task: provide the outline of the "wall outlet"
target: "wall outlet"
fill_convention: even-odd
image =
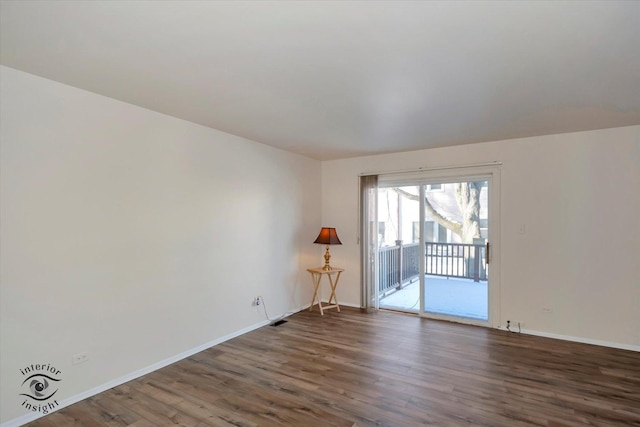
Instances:
[[[254,305],[256,306],[260,306],[262,303],[262,298],[259,296],[254,299]]]
[[[548,314],[552,314],[553,312],[553,308],[551,307],[543,307],[542,310],[543,313]]]
[[[525,323],[526,322],[515,320],[508,320],[505,327],[509,329],[513,332],[517,332],[524,327]]]
[[[72,365],[76,365],[84,363],[88,361],[89,360],[88,355],[88,353],[84,352],[86,353],[79,353],[75,355],[72,356]]]

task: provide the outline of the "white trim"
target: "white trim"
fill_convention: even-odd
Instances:
[[[186,351],[120,377],[98,386],[75,395],[60,401],[58,407],[50,412],[49,414],[115,387],[145,375],[179,361],[212,347],[239,336],[270,324],[270,321],[265,320],[258,323],[206,343]],[[27,414],[2,423],[0,427],[18,427],[47,415],[37,412],[31,412]]]
[[[522,329],[520,333],[524,334],[538,336],[566,341],[588,344],[625,350],[640,352],[640,345],[625,344],[579,337],[551,333],[525,329]],[[488,322],[476,321],[478,322],[461,322],[459,318],[437,317],[434,316],[432,319],[437,320],[491,328]],[[357,304],[339,302],[340,305],[349,307],[360,308]],[[495,329],[507,331],[506,327],[501,326]],[[418,315],[417,312],[408,312],[401,312],[412,315]],[[512,328],[512,333],[517,334],[519,333]],[[390,310],[388,311],[398,312],[398,310]],[[428,319],[432,317],[422,317]],[[308,305],[304,308],[308,309]]]
[[[179,361],[229,340],[262,327],[271,324],[266,320],[240,330],[163,360],[149,366],[123,376],[61,401],[59,407],[49,413],[53,413],[63,408],[135,379]],[[564,335],[524,329],[520,333],[525,334],[601,346],[633,351],[640,352],[640,345],[625,344]],[[18,427],[45,416],[45,414],[37,413],[32,412],[5,422],[0,424],[0,427]],[[349,303],[338,303],[341,305],[360,309],[360,305]],[[507,331],[506,327],[500,326],[499,330]],[[299,310],[308,309],[309,305],[306,305]]]
[[[450,322],[483,327],[488,328],[492,327],[491,323],[489,319],[485,320],[477,319],[469,317],[451,315],[447,315],[424,311],[424,313],[421,317],[428,319],[438,320]]]
[[[436,167],[420,167],[416,169],[402,170],[379,172],[372,172],[360,173],[359,176],[363,176],[378,175],[378,176],[394,174],[402,174],[420,172],[438,171],[461,168],[480,167],[493,166],[502,165],[503,161],[495,161],[493,162],[473,164],[456,165]]]
[[[347,303],[339,302],[339,305],[344,306],[355,308],[361,308],[359,304]]]
[[[345,307],[360,308],[360,304],[355,304],[348,302],[346,302],[338,301],[338,304],[340,307],[345,306]],[[329,304],[329,300],[327,299],[323,299],[321,304]],[[309,310],[309,304],[308,304],[300,311],[305,310]],[[315,307],[317,312],[318,302],[313,305]]]
[[[534,330],[522,329],[521,332],[522,334],[538,336],[567,341],[594,345],[625,350],[640,352],[640,345],[625,344],[579,337],[543,332]],[[485,322],[479,321],[475,323],[464,322],[464,324],[471,324],[471,325],[491,328],[492,327]],[[455,318],[433,318],[437,320],[447,321],[457,323],[463,323]],[[355,304],[339,302],[341,306],[360,308],[360,306]],[[495,329],[507,331],[506,327],[501,326]],[[413,312],[402,312],[413,315],[417,315],[419,313]],[[517,334],[519,333],[512,328],[512,333]],[[397,312],[397,310],[391,310],[389,311]],[[308,309],[308,305],[304,308]]]
[[[534,330],[522,329],[521,332],[514,331],[512,326],[512,333],[518,334],[519,333],[561,340],[580,343],[600,346],[625,350],[640,352],[640,345],[625,344],[607,341],[598,340],[587,338],[551,333],[538,331]],[[507,331],[506,326],[501,326],[497,329]]]

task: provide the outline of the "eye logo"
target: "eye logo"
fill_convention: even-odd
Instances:
[[[59,380],[43,374],[34,374],[24,380],[23,385],[28,381],[31,380],[29,384],[29,389],[30,393],[21,393],[21,395],[29,397],[34,400],[41,401],[46,400],[52,397],[57,391],[57,389],[53,390],[50,390],[50,385],[49,381],[61,381]]]
[[[23,377],[20,396],[25,396],[21,405],[23,407],[30,411],[46,414],[54,410],[59,407],[59,403],[52,398],[58,391],[57,383],[61,381],[60,376],[63,373],[50,364],[32,364],[19,370]]]

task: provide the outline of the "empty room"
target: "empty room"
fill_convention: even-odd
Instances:
[[[0,0],[0,426],[458,426],[640,426],[640,1],[268,1]]]

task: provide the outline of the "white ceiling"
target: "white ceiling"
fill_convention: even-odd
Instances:
[[[327,159],[640,124],[640,1],[476,2],[331,2],[95,1],[2,1],[0,8],[0,54],[4,65],[317,159]]]

